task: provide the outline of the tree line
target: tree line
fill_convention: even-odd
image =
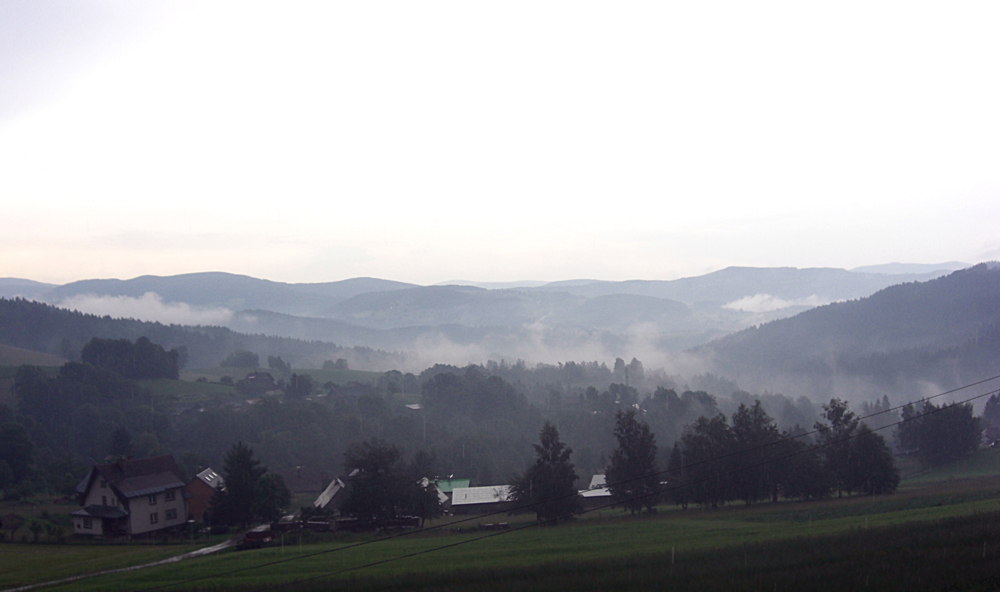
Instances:
[[[674,444],[665,471],[658,465],[656,439],[648,424],[640,419],[637,408],[620,409],[615,415],[614,437],[617,442],[605,472],[612,499],[633,514],[653,509],[660,501],[670,501],[685,508],[692,503],[713,508],[736,500],[749,504],[764,500],[793,499],[818,499],[845,493],[882,494],[895,492],[901,479],[891,450],[884,438],[861,422],[845,401],[834,399],[822,407],[825,421],[816,424],[815,440],[780,430],[758,401],[749,406],[741,404],[730,422],[722,413],[713,417],[701,417],[686,427],[683,436]],[[573,451],[560,440],[557,429],[547,421],[539,435],[540,443],[534,446],[538,459],[511,486],[514,501],[531,506],[540,522],[571,518],[580,508],[580,500],[571,489],[577,478],[570,456]]]

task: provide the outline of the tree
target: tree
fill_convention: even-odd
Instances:
[[[850,460],[848,473],[849,477],[849,489],[865,494],[883,493],[892,493],[896,491],[900,480],[900,474],[894,463],[892,452],[881,435],[869,429],[867,425],[861,424],[851,443]]]
[[[253,450],[241,441],[233,445],[224,457],[222,473],[225,489],[217,491],[212,500],[210,510],[213,523],[230,525],[237,524],[244,528],[255,521],[256,516],[255,511],[258,507],[257,498],[259,482],[266,472],[258,459],[254,458]]]
[[[643,508],[652,509],[659,500],[659,477],[657,473],[656,459],[657,449],[655,438],[647,424],[636,419],[636,409],[631,408],[616,413],[616,425],[613,433],[619,444],[612,454],[609,465],[606,470],[606,478],[614,501],[623,505],[634,515]]]
[[[993,394],[987,401],[984,407],[981,419],[987,439],[992,442],[1000,439],[1000,394]]]
[[[256,368],[259,366],[259,358],[258,354],[244,350],[236,350],[228,355],[220,364],[221,367]]]
[[[254,514],[257,518],[273,523],[278,521],[282,515],[282,510],[291,504],[291,494],[280,475],[272,473],[262,475],[256,486]]]
[[[125,457],[132,456],[133,452],[133,442],[129,430],[123,427],[117,427],[112,434],[109,445],[108,452],[111,456],[118,457]]]
[[[686,477],[692,484],[690,488],[692,501],[715,509],[720,504],[732,499],[732,481],[730,477],[734,469],[734,461],[730,454],[734,448],[732,432],[724,415],[719,414],[710,419],[703,416],[686,428],[681,440],[681,445],[686,467]]]
[[[898,427],[897,436],[902,447],[907,450],[916,452],[918,458],[925,467],[938,466],[954,462],[977,452],[982,431],[982,421],[974,416],[972,403],[945,405],[939,407],[930,402],[925,402],[919,414],[914,411],[912,405],[907,405],[903,410],[904,422]]]
[[[810,443],[797,436],[803,435],[785,432],[784,439],[777,446],[779,455],[786,459],[779,466],[779,471],[776,476],[782,493],[786,498],[808,500],[824,499],[830,495],[834,486],[834,477],[827,469],[822,456]]]
[[[409,511],[421,518],[421,527],[427,518],[433,518],[443,514],[443,509],[438,494],[438,489],[430,477],[436,472],[434,468],[436,460],[433,454],[421,450],[414,454],[408,469],[408,478],[420,486],[413,490],[413,495],[409,505]]]
[[[408,480],[400,464],[401,454],[397,447],[375,438],[368,441],[351,445],[344,454],[346,471],[358,470],[358,474],[349,482],[346,500],[341,508],[342,512],[356,517],[360,520],[373,523],[380,523],[395,517],[399,508],[405,507],[412,498],[412,489],[420,486]]]
[[[160,378],[177,379],[179,374],[180,360],[180,351],[175,349],[166,352],[162,346],[152,343],[147,337],[143,336],[138,338],[134,344],[127,339],[109,339],[93,338],[82,349],[80,354],[82,362],[114,372],[127,378],[136,379],[147,379]]]
[[[0,462],[5,463],[9,470],[7,478],[10,482],[9,485],[15,484],[29,477],[31,473],[34,460],[34,447],[26,429],[18,423],[8,422],[0,426]]]
[[[732,418],[732,427],[735,449],[739,454],[738,461],[743,468],[732,475],[737,497],[748,504],[770,496],[773,501],[777,501],[777,489],[775,476],[780,457],[776,453],[774,443],[780,439],[781,435],[774,421],[763,409],[760,400],[756,400],[753,405],[749,407],[741,403]]]
[[[839,496],[846,492],[850,493],[852,480],[850,474],[851,439],[859,424],[858,416],[849,410],[848,402],[835,398],[828,404],[823,405],[823,416],[830,424],[818,422],[814,426],[819,432],[820,441],[824,448],[827,468],[833,476],[835,485]]]
[[[689,486],[685,479],[685,474],[682,450],[679,442],[675,442],[668,461],[668,472],[667,481],[668,485],[667,496],[670,501],[686,510],[690,501],[690,495]]]
[[[580,508],[580,500],[574,485],[578,477],[570,460],[572,450],[561,441],[557,429],[550,423],[546,421],[539,434],[539,444],[533,445],[538,457],[535,462],[511,487],[511,497],[514,502],[532,507],[539,522],[546,522],[570,519]]]
[[[290,364],[286,362],[279,356],[268,356],[268,368],[274,370],[283,374],[287,374],[291,372],[291,368]]]

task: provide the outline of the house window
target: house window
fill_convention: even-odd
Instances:
[[[177,510],[175,509],[169,509],[165,511],[165,519],[168,520],[176,520],[177,516]]]
[[[100,482],[100,488],[102,488],[103,489],[107,487],[107,482],[105,479],[101,479]]]
[[[149,505],[156,505],[157,501],[157,494],[152,494],[148,496],[148,501]]]
[[[92,518],[84,518],[83,521],[83,528],[86,529],[92,529],[93,527],[93,523]]]
[[[165,501],[174,501],[176,496],[176,490],[169,490],[165,492]]]
[[[102,496],[102,505],[107,505],[107,498],[106,496]]]
[[[158,523],[158,513],[156,512],[152,512],[154,513],[150,513],[149,518],[150,524],[154,524]]]

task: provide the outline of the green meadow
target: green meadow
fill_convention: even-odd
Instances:
[[[999,451],[987,450],[965,464],[945,471],[919,473],[896,494],[888,496],[858,496],[820,501],[727,506],[714,511],[661,506],[655,514],[632,517],[613,509],[593,512],[572,523],[553,527],[534,526],[526,516],[477,517],[464,524],[451,517],[439,527],[383,540],[370,535],[286,535],[281,545],[253,551],[227,551],[211,556],[130,572],[96,577],[45,589],[58,590],[261,590],[285,587],[289,589],[414,590],[531,590],[674,589],[819,590],[869,587],[882,590],[996,589],[992,577],[1000,560],[1000,474],[982,475],[982,468],[996,461]],[[74,553],[116,553],[109,548],[80,546],[69,552],[56,545],[8,545],[21,553],[13,564],[3,555],[4,586],[53,580],[52,572],[39,569],[50,562],[63,563],[60,575],[97,570],[82,560],[66,559]],[[507,521],[515,527],[509,531],[477,530],[477,523]],[[146,561],[145,556],[121,556],[118,563]],[[179,546],[159,550],[181,554]]]

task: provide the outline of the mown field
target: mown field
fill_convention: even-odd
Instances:
[[[1000,474],[981,474],[1000,454],[990,449],[969,462],[944,470],[915,475],[899,493],[889,496],[843,498],[810,503],[788,502],[750,506],[732,505],[716,511],[662,507],[657,514],[633,518],[616,511],[601,510],[566,526],[516,528],[526,517],[500,515],[469,522],[508,521],[516,526],[512,531],[481,531],[466,527],[456,534],[454,519],[439,529],[386,540],[362,536],[305,536],[289,535],[282,546],[252,551],[232,552],[139,571],[94,578],[48,589],[79,590],[208,589],[212,590],[323,589],[380,590],[604,590],[608,589],[835,590],[868,588],[882,590],[999,589],[994,577],[1000,573]],[[37,570],[9,564],[3,557],[3,584],[39,582],[51,579]],[[20,549],[35,566],[61,561],[55,545],[3,545]]]

